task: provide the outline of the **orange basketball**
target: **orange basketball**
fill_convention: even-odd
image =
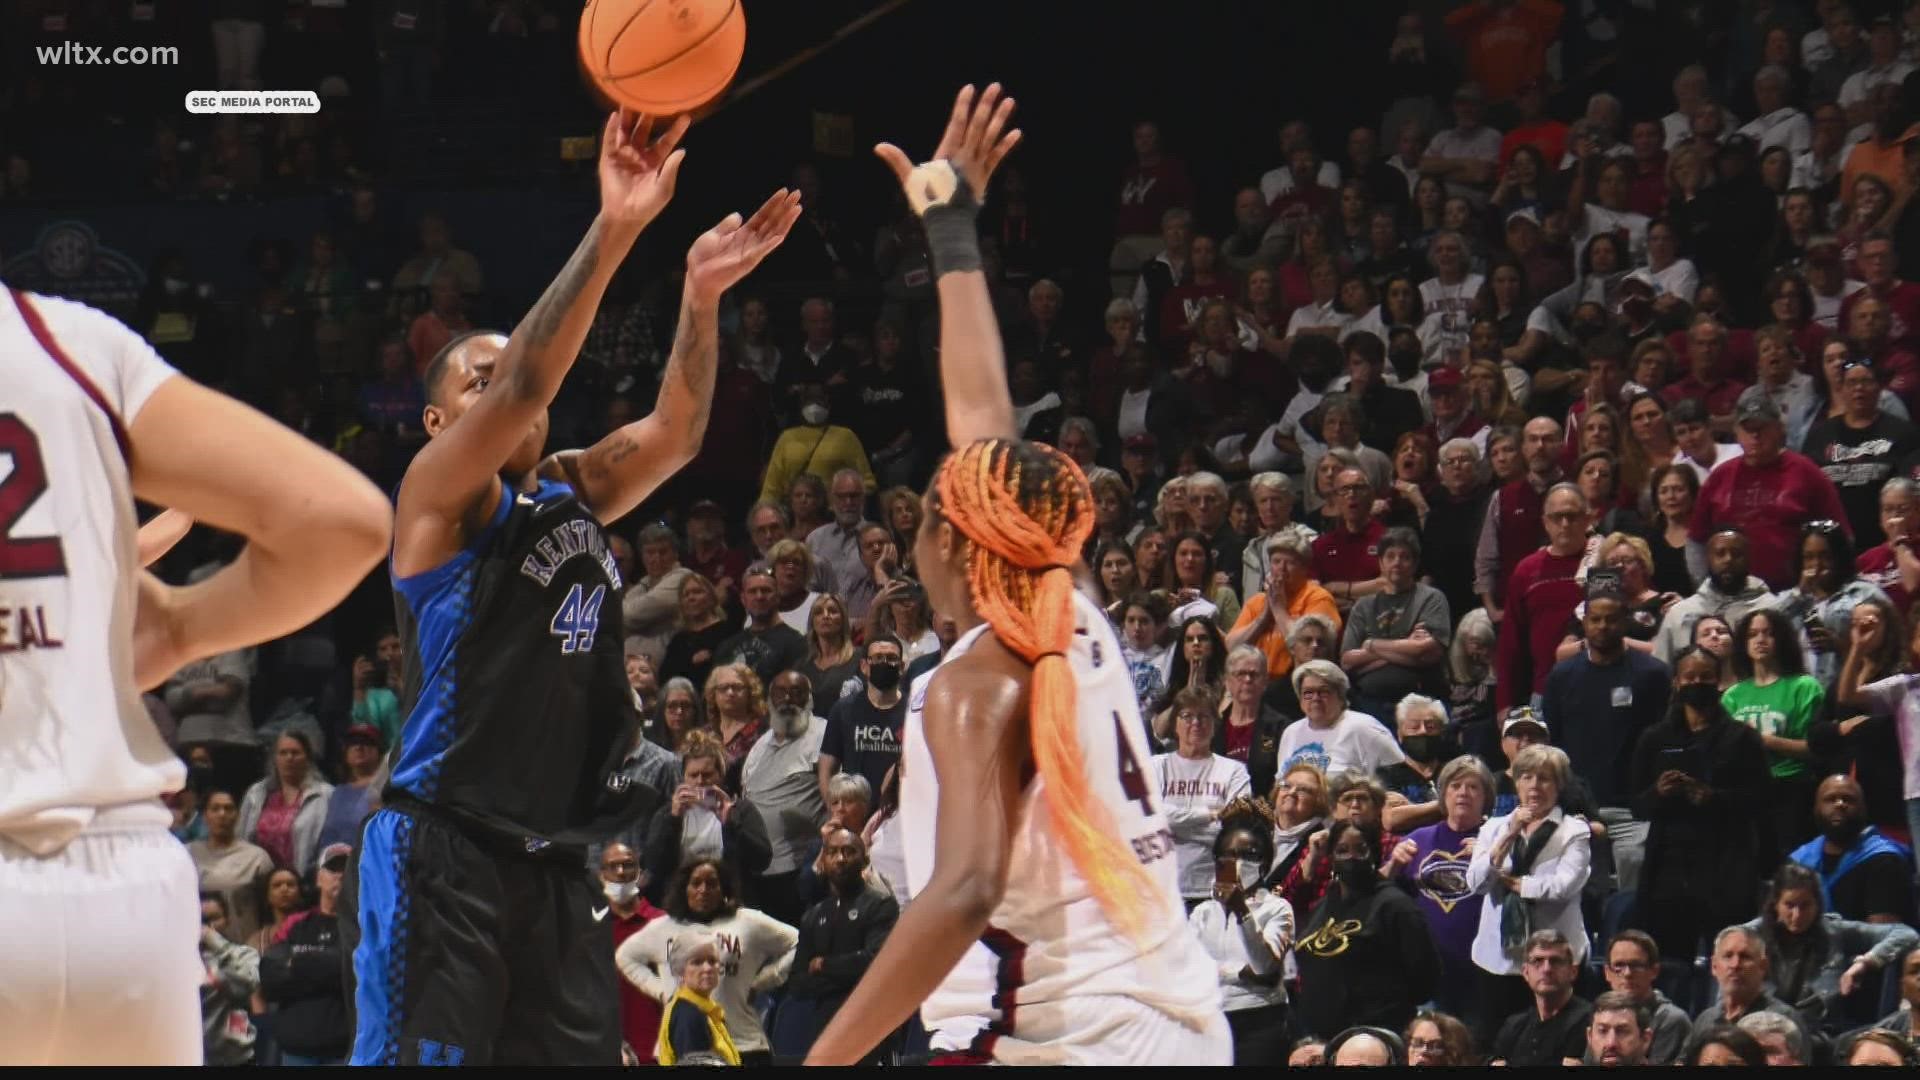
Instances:
[[[590,0],[580,17],[579,48],[582,61],[598,88],[620,106],[656,116],[690,112],[708,103],[725,90],[739,68],[745,44],[745,19],[740,0]]]

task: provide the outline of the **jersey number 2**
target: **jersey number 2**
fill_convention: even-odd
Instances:
[[[1151,816],[1153,812],[1150,790],[1144,772],[1132,751],[1121,715],[1116,711],[1114,715],[1117,753],[1119,761],[1119,780],[1123,793],[1128,799],[1137,801],[1144,815]]]
[[[62,576],[66,573],[62,546],[58,537],[16,537],[12,532],[20,520],[47,489],[48,483],[39,441],[35,433],[14,413],[0,414],[0,455],[11,459],[11,469],[0,483],[0,580]]]
[[[563,653],[587,652],[591,650],[597,630],[600,610],[606,590],[604,585],[596,586],[591,594],[583,595],[583,586],[576,584],[571,589],[553,618],[550,627],[552,634],[560,638]]]

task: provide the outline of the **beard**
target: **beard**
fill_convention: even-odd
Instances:
[[[1866,822],[1864,818],[1851,817],[1835,821],[1822,822],[1822,833],[1825,838],[1844,847],[1851,845],[1865,828]]]
[[[796,707],[785,706],[771,710],[770,715],[771,728],[781,739],[795,738],[806,730],[812,718],[809,710]]]

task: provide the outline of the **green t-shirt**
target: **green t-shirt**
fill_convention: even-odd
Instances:
[[[1723,705],[1733,719],[1755,729],[1763,735],[1791,739],[1805,739],[1812,721],[1824,707],[1824,690],[1816,679],[1806,674],[1779,679],[1764,688],[1749,680],[1740,682],[1723,692]],[[1767,754],[1772,777],[1785,779],[1804,776],[1809,769],[1806,760],[1778,754],[1770,750]]]

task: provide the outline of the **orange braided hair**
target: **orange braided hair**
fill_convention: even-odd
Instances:
[[[1141,901],[1154,894],[1155,884],[1090,791],[1079,742],[1076,680],[1066,656],[1075,632],[1073,565],[1095,524],[1094,505],[1086,477],[1069,457],[1046,445],[988,438],[959,448],[945,460],[933,482],[941,513],[971,542],[965,566],[973,603],[1003,646],[1033,665],[1029,734],[1036,769],[1046,779],[1045,796],[1054,831],[1104,911],[1131,940],[1142,940],[1151,920]]]

